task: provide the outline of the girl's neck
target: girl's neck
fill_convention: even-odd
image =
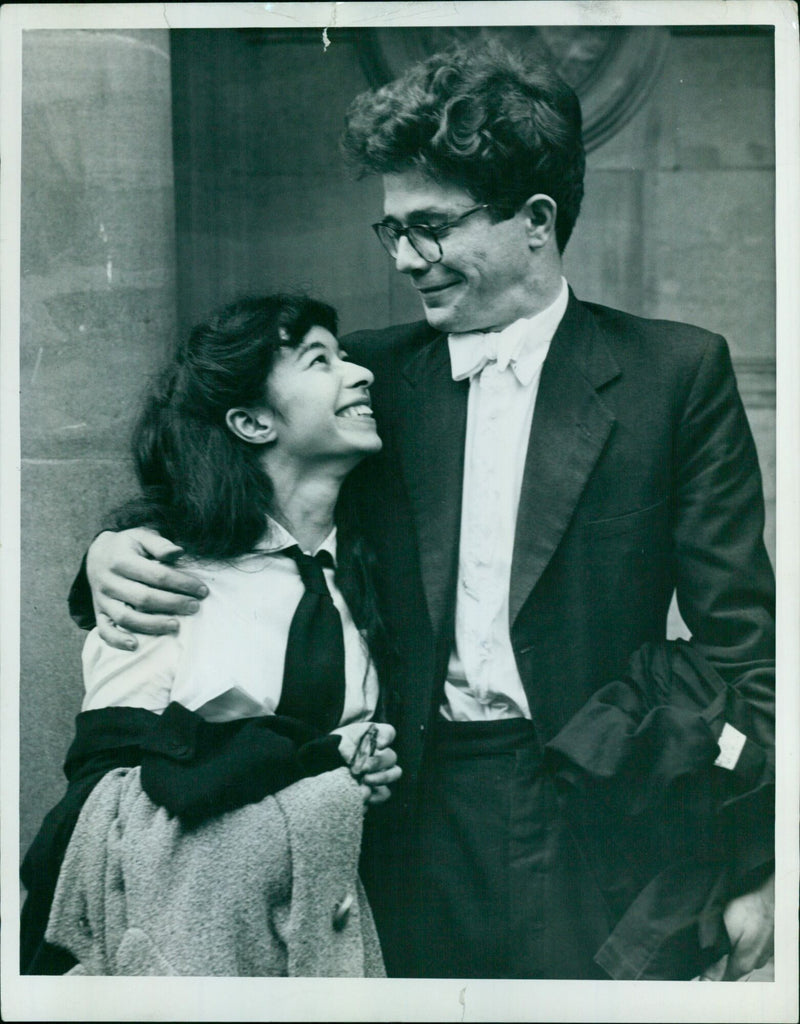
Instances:
[[[306,472],[301,475],[287,468],[271,465],[268,470],[272,481],[274,509],[271,516],[290,532],[304,551],[314,552],[330,533],[334,525],[334,511],[343,479],[345,474],[322,469],[317,472]]]

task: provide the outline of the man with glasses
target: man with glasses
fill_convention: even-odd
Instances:
[[[405,228],[388,221],[382,221],[372,225],[377,237],[387,252],[393,259],[397,258],[401,238],[406,237],[417,254],[428,263],[436,263],[442,260],[444,253],[440,242],[440,238],[473,214],[482,210],[490,209],[490,204],[483,203],[472,207],[452,220],[444,222],[435,227],[423,224],[413,224]]]
[[[345,338],[345,350],[374,371],[373,404],[385,448],[349,480],[343,500],[354,500],[377,561],[378,586],[390,642],[380,667],[388,720],[395,725],[403,780],[386,806],[370,813],[364,863],[390,974],[440,977],[605,978],[612,972],[595,959],[613,924],[607,889],[591,870],[562,813],[552,778],[543,767],[543,749],[602,686],[621,676],[633,652],[665,637],[667,611],[674,588],[695,646],[753,708],[757,741],[769,748],[773,725],[773,575],[763,544],[763,501],[756,455],[724,340],[696,327],[645,320],[576,299],[562,275],[562,256],[580,208],[585,164],[578,98],[551,70],[492,47],[437,55],[382,89],[357,97],[348,114],[344,153],[363,172],[383,175],[384,211],[374,230],[389,256],[420,294],[425,321]],[[129,535],[102,534],[90,550],[89,569],[103,635],[115,643],[132,642],[111,624],[148,632],[166,631],[170,615],[187,613],[197,592],[188,576],[155,561],[175,551],[169,541],[140,531]],[[727,881],[725,920],[732,948],[726,976],[735,978],[766,960],[772,935],[769,866],[760,862],[746,880]],[[685,959],[695,970],[699,940],[696,921]]]

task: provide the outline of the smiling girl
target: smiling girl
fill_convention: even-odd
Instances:
[[[399,777],[391,725],[373,724],[379,685],[370,649],[381,635],[364,552],[353,530],[336,523],[337,498],[345,477],[364,457],[382,448],[369,402],[370,371],[349,361],[337,344],[335,310],[305,297],[280,295],[238,301],[195,328],[151,391],[134,434],[134,459],[142,493],[116,513],[116,526],[148,525],[175,538],[183,551],[180,561],[204,581],[209,592],[198,614],[168,635],[142,637],[135,651],[111,648],[92,630],[83,652],[85,695],[66,769],[71,786],[33,843],[22,872],[30,892],[23,916],[23,969],[26,973],[243,974],[381,974],[380,953],[368,905],[356,875],[362,808],[389,798],[389,785]],[[327,634],[313,633],[324,618]]]

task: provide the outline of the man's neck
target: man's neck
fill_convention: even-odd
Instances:
[[[554,305],[561,295],[563,287],[567,286],[565,280],[559,272],[555,279],[547,282],[537,281],[526,293],[524,299],[509,311],[508,315],[496,323],[485,326],[472,328],[469,332],[462,331],[450,332],[455,334],[466,333],[489,333],[499,332],[520,320],[530,320],[544,313]]]
[[[549,277],[547,281],[538,281],[531,291],[531,301],[526,311],[520,312],[506,323],[494,329],[498,331],[520,319],[531,319],[547,311],[559,298],[566,283],[559,268],[558,273],[553,277]]]

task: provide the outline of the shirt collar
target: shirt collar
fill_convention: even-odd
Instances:
[[[474,377],[489,361],[496,361],[498,369],[502,371],[510,366],[522,385],[530,384],[544,361],[551,341],[567,307],[569,293],[566,280],[562,276],[560,291],[555,300],[545,309],[531,318],[521,318],[499,331],[475,332],[448,335],[448,341],[453,379],[458,380]]]
[[[271,516],[266,515],[267,528],[256,546],[256,550],[265,553],[277,553],[295,545],[302,547],[299,543],[287,529]],[[328,551],[335,563],[337,550],[337,530],[335,526],[314,552],[306,552],[316,554],[322,550]]]

